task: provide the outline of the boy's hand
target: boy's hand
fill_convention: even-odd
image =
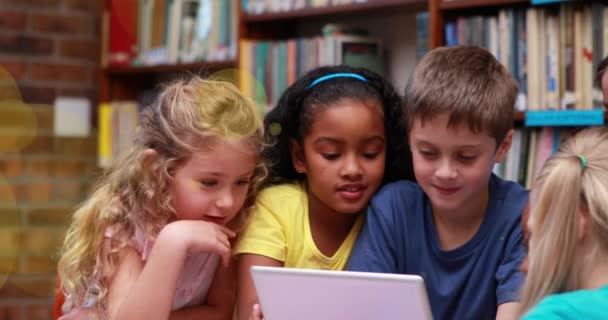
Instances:
[[[252,311],[250,315],[249,320],[263,320],[263,316],[262,312],[261,307],[259,304],[255,304],[252,309]]]
[[[204,221],[186,220],[180,220],[169,224],[162,230],[170,232],[178,239],[182,241],[185,246],[187,254],[203,252],[212,252],[218,254],[222,259],[223,266],[228,266],[231,254],[231,248],[230,239],[235,237],[236,233],[224,226]]]

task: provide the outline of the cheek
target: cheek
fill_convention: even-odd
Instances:
[[[433,167],[432,163],[424,159],[422,156],[418,155],[413,155],[413,166],[414,172],[416,176],[423,176],[428,175],[433,173]]]

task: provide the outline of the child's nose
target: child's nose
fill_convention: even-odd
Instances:
[[[452,179],[456,177],[457,173],[457,171],[453,164],[452,164],[450,160],[446,159],[446,160],[441,161],[435,173],[437,177],[447,179]]]
[[[345,162],[343,168],[342,166],[341,174],[342,176],[350,178],[357,178],[361,176],[363,171],[359,162],[354,156],[350,156],[345,159]]]
[[[221,192],[216,201],[216,206],[219,208],[231,208],[234,202],[234,197],[233,192],[230,187],[228,189]]]

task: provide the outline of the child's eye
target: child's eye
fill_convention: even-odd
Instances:
[[[204,186],[208,187],[212,187],[218,184],[217,180],[208,179],[205,179],[200,181],[200,183]]]
[[[420,150],[419,153],[424,157],[429,158],[433,157],[437,155],[435,152],[430,151]]]
[[[476,156],[472,155],[474,156],[466,155],[459,155],[458,158],[462,161],[466,162],[470,162],[476,159]]]
[[[340,154],[338,153],[323,153],[322,155],[325,159],[330,160],[335,160],[340,157]]]
[[[368,153],[364,153],[363,156],[368,159],[374,159],[378,157],[380,153],[378,152],[372,152]]]
[[[245,185],[249,185],[250,184],[250,180],[248,179],[242,179],[237,181],[237,185],[241,186]]]

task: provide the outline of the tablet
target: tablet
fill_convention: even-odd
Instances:
[[[423,280],[420,276],[376,273],[285,268],[253,266],[251,270],[254,283],[263,312],[265,320],[282,320],[341,319],[358,320],[381,319],[386,320],[409,319],[413,320],[424,319],[432,319],[430,308]]]

